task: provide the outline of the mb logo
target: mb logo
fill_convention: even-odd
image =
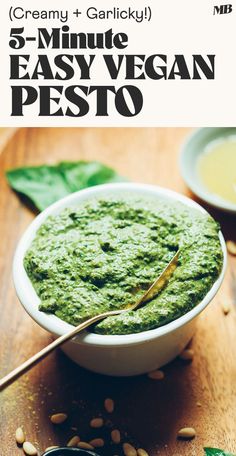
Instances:
[[[232,12],[232,4],[224,4],[226,5],[214,6],[213,12],[214,16],[216,14],[228,14]]]

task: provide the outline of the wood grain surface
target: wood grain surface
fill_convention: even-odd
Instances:
[[[0,394],[0,456],[22,456],[22,449],[16,447],[14,436],[16,427],[22,425],[29,440],[36,444],[40,455],[45,448],[51,445],[65,444],[70,437],[78,433],[84,441],[99,435],[108,439],[111,428],[117,427],[121,430],[123,438],[147,449],[150,456],[203,456],[203,446],[215,446],[236,453],[236,321],[235,314],[236,292],[235,271],[236,257],[229,256],[229,263],[223,286],[212,303],[202,315],[198,323],[197,331],[191,344],[195,354],[192,364],[177,360],[164,368],[165,378],[161,381],[149,380],[146,375],[134,378],[109,378],[87,372],[75,365],[59,351],[54,354]],[[19,303],[13,287],[11,270],[14,251],[18,240],[35,215],[9,188],[4,176],[7,169],[23,165],[50,163],[60,160],[97,159],[113,167],[121,174],[133,181],[160,185],[190,195],[179,173],[178,160],[181,145],[190,129],[32,129],[19,129],[1,152],[0,159],[0,357],[0,372],[2,376],[25,360],[52,340],[51,336],[37,325],[26,313]],[[219,220],[227,240],[236,236],[235,217],[214,212],[214,216]],[[198,434],[193,441],[178,441],[175,435],[182,426],[193,426]],[[104,416],[107,426],[103,431],[90,431],[89,420],[98,415]],[[51,424],[48,416],[56,411],[65,411],[69,418],[63,425],[57,426]],[[106,397],[112,397],[116,404],[114,413],[110,415],[104,412],[103,402]],[[101,455],[122,455],[122,451],[113,447],[105,448]],[[227,317],[223,314],[221,305],[225,302],[229,303],[231,309]]]

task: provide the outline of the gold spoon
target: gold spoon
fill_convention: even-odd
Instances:
[[[126,308],[112,311],[108,311],[90,318],[82,323],[66,334],[61,336],[16,368],[0,380],[0,390],[4,389],[7,386],[40,361],[44,358],[56,348],[60,346],[75,336],[80,332],[97,322],[111,316],[119,315],[126,312],[135,310],[140,307],[146,302],[152,299],[166,285],[177,266],[179,254],[179,249],[172,258],[171,260],[163,271],[144,294],[132,305]]]

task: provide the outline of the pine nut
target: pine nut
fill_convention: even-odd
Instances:
[[[117,429],[113,430],[111,432],[111,438],[113,443],[118,444],[119,444],[121,440],[120,431]]]
[[[107,398],[106,400],[105,398],[104,404],[105,410],[109,413],[113,413],[114,409],[114,402],[111,398]]]
[[[80,437],[76,435],[74,436],[68,441],[67,446],[68,447],[76,447],[80,440]]]
[[[228,252],[232,255],[236,255],[236,242],[232,241],[233,240],[228,240],[226,243]]]
[[[67,418],[68,417],[67,414],[63,413],[56,413],[58,414],[53,414],[50,418],[51,422],[54,424],[62,424]]]
[[[101,438],[97,438],[93,439],[89,442],[91,446],[92,445],[95,448],[103,447],[104,445],[104,440]]]
[[[135,449],[132,445],[128,443],[124,443],[123,446],[124,455],[127,456],[137,456],[137,453]]]
[[[25,439],[25,435],[23,429],[20,427],[19,426],[16,430],[15,435],[16,442],[20,445],[22,445],[24,443]]]
[[[89,443],[82,441],[80,441],[77,446],[78,447],[82,449],[89,449],[91,450],[95,448]]]
[[[90,426],[93,428],[99,428],[103,426],[104,424],[104,420],[101,418],[95,418],[90,421]]]
[[[148,373],[148,377],[151,379],[156,380],[162,380],[164,377],[164,372],[161,370],[155,370],[153,371]]]
[[[23,449],[26,455],[30,456],[34,456],[38,455],[38,451],[37,450],[32,443],[26,441],[26,442],[23,443]]]
[[[183,428],[178,431],[178,437],[180,438],[187,439],[191,439],[195,437],[196,436],[196,432],[194,428],[188,427],[184,428]]]
[[[192,360],[194,355],[194,351],[191,349],[186,349],[184,350],[183,350],[181,354],[180,353],[179,358],[183,360],[190,361]]]
[[[45,450],[45,452],[50,450],[59,448],[59,446],[49,446],[51,447],[47,447]]]
[[[141,448],[140,447],[137,451],[137,455],[140,456],[149,456],[146,450],[145,450]]]
[[[229,304],[225,302],[226,303],[222,303],[222,310],[225,315],[227,315],[230,311],[231,309]]]

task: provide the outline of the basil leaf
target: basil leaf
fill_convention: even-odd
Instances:
[[[223,450],[215,448],[204,448],[205,454],[205,456],[236,456],[231,453],[227,453]]]
[[[11,170],[6,173],[7,179],[11,187],[17,192],[28,197],[31,201],[40,211],[44,209],[52,203],[68,194],[69,190],[65,181],[58,168],[57,167],[42,165],[44,166],[32,167],[24,167]]]
[[[124,181],[125,179],[118,175],[114,170],[99,162],[88,162],[84,161],[70,162],[65,161],[55,165],[48,165],[25,167],[18,168],[7,171],[6,176],[11,187],[17,192],[27,197],[35,206],[40,212],[51,204],[69,194],[84,188],[106,183]]]

